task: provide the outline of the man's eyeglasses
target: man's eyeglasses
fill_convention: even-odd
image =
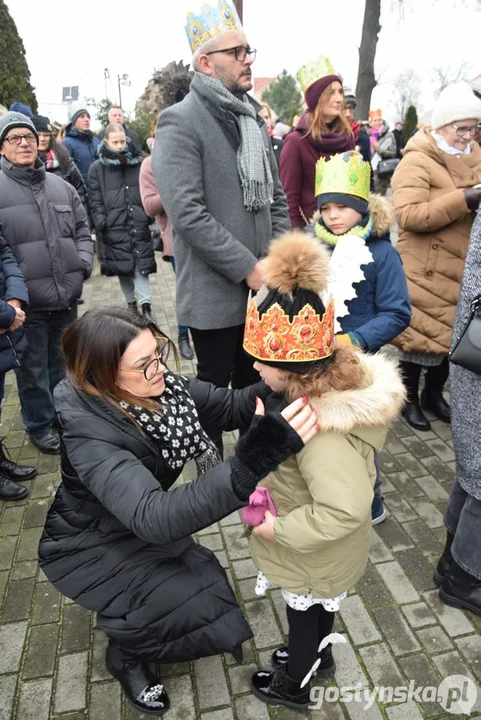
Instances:
[[[147,381],[153,380],[158,373],[160,365],[166,366],[167,361],[169,357],[171,345],[170,341],[166,339],[161,345],[159,342],[157,353],[154,359],[146,363],[142,368],[136,369],[122,369],[126,372],[142,373]]]
[[[251,58],[253,63],[256,57],[257,50],[249,47],[241,46],[237,46],[230,48],[222,49],[205,53],[206,55],[210,55],[218,53],[233,54],[237,62],[244,62],[248,54]]]
[[[459,126],[454,123],[453,122],[452,126],[456,131],[457,137],[461,138],[465,136],[469,133],[470,137],[474,138],[477,134],[479,130],[479,125],[465,126]]]
[[[4,139],[11,145],[20,145],[24,139],[28,144],[37,144],[37,139],[35,135],[30,133],[23,135],[12,135]]]

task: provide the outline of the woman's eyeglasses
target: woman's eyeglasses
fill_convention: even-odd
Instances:
[[[479,130],[479,126],[478,124],[470,126],[459,126],[454,123],[453,122],[452,126],[456,131],[457,137],[461,138],[465,137],[468,133],[473,139],[477,134]]]
[[[165,340],[163,344],[159,343],[156,356],[153,360],[147,362],[142,368],[136,369],[122,369],[126,372],[142,373],[147,381],[153,380],[159,371],[160,365],[166,366],[170,353],[171,344],[169,340]]]

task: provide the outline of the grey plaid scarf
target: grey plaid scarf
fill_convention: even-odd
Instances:
[[[215,95],[221,107],[232,112],[236,117],[240,130],[241,140],[237,155],[237,167],[244,195],[244,204],[248,211],[256,211],[269,204],[273,201],[273,180],[269,162],[268,153],[263,141],[262,132],[256,121],[256,112],[250,103],[237,98],[220,81],[204,74],[198,73],[206,85]]]

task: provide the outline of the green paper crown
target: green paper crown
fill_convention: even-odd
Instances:
[[[303,92],[317,80],[328,75],[335,75],[337,74],[331,61],[327,56],[319,56],[316,60],[310,61],[300,68],[297,74],[297,78],[301,87]]]
[[[316,164],[316,173],[315,196],[328,193],[341,193],[355,196],[369,201],[370,187],[370,168],[369,163],[365,162],[360,153],[353,151],[346,153],[334,155],[328,160],[321,157]]]

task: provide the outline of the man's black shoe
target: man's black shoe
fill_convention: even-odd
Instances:
[[[0,476],[0,500],[20,500],[24,498],[28,495],[28,489],[11,480],[8,478]]]
[[[60,454],[60,441],[51,431],[45,435],[39,437],[29,436],[30,440],[42,453],[49,454]]]

